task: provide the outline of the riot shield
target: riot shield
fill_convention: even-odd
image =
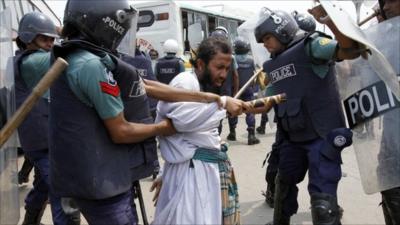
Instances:
[[[353,145],[355,150],[362,183],[365,193],[370,194],[400,186],[400,103],[380,76],[377,75],[371,64],[366,60],[360,58],[356,60],[348,61],[344,64],[339,65],[339,70],[344,73],[347,71],[349,74],[341,74],[340,77],[347,80],[341,83],[342,96],[345,96],[344,105],[349,127],[354,130]],[[380,50],[396,72],[397,76],[396,82],[398,85],[400,73],[400,16],[369,27],[369,28],[363,31],[367,38]]]
[[[19,219],[19,202],[17,178],[17,152],[16,148],[17,142],[16,136],[14,133],[5,144],[0,147],[0,225],[4,225],[17,224]],[[12,47],[11,11],[7,8],[6,10],[0,12],[0,111],[1,115],[0,128],[3,126],[7,118],[9,118],[15,109],[15,98],[13,93],[14,83],[14,77],[12,59],[13,52]]]
[[[257,43],[254,33],[255,27],[256,27],[258,22],[259,22],[260,16],[266,8],[262,8],[259,13],[258,13],[253,17],[250,18],[238,27],[237,32],[238,30],[238,35],[244,37],[250,44],[251,49],[251,53],[253,57],[255,63],[257,68],[262,68],[264,62],[268,60],[270,58],[270,54],[266,49],[262,43]],[[275,116],[274,110],[270,110],[267,114],[268,119],[268,123],[271,129],[275,126],[274,120],[274,116]],[[263,97],[267,97],[265,89],[262,94]]]
[[[381,49],[374,46],[378,43],[372,43],[366,35],[361,30],[358,26],[344,10],[340,6],[336,1],[326,0],[320,0],[321,4],[333,22],[336,26],[343,34],[352,39],[356,41],[367,48],[372,53],[369,56],[368,63],[380,78],[389,88],[393,93],[396,98],[400,101],[400,89],[397,77],[396,72],[388,61],[384,56],[380,50]],[[389,36],[384,35],[382,39]]]
[[[262,68],[263,63],[270,58],[270,54],[263,45],[262,43],[257,43],[256,39],[255,38],[254,31],[260,18],[260,14],[262,13],[265,8],[262,8],[259,13],[245,21],[244,23],[239,26],[237,30],[239,35],[243,37],[249,41],[251,49],[251,51],[254,61],[257,66],[257,67]]]

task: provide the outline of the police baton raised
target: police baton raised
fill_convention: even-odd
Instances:
[[[250,86],[263,70],[261,67],[260,69],[256,71],[253,75],[243,86],[236,94],[234,97],[236,99],[240,97],[242,93],[246,90],[248,86]]]
[[[51,67],[39,82],[33,89],[32,92],[23,103],[17,110],[0,131],[0,148],[5,143],[15,130],[24,120],[38,100],[40,99],[45,92],[64,70],[69,64],[62,58],[58,58]]]

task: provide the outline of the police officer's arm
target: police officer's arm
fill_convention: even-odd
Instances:
[[[95,109],[98,115],[103,121],[106,128],[113,142],[118,143],[134,143],[142,141],[150,137],[158,135],[169,135],[176,132],[170,121],[166,120],[156,124],[145,124],[128,122],[123,115],[124,107],[119,91],[119,88],[113,79],[112,74],[105,70],[103,63],[96,59],[87,61],[83,67],[75,74],[71,73],[68,77],[71,88],[75,94],[82,102]]]
[[[337,40],[338,44],[338,48],[336,52],[336,60],[352,59],[356,58],[360,56],[360,53],[358,45],[355,41],[342,34],[340,31],[329,17],[326,12],[321,5],[319,5],[307,11],[313,16],[319,23],[327,25],[335,36],[336,41]]]
[[[113,142],[118,143],[134,143],[142,141],[150,137],[155,136],[167,136],[176,133],[176,131],[173,126],[170,120],[166,119],[156,124],[148,124],[134,123],[126,121],[122,111],[115,117],[109,118],[103,120]]]
[[[222,105],[221,101],[220,96],[212,93],[191,91],[186,90],[172,87],[168,85],[164,84],[160,82],[149,80],[144,79],[146,92],[150,97],[161,100],[171,102],[183,101],[204,102],[217,102]]]

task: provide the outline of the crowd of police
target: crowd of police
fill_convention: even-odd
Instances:
[[[33,166],[35,174],[32,188],[25,200],[25,215],[22,225],[39,224],[48,200],[50,203],[54,224],[80,224],[80,212],[90,224],[136,224],[138,220],[132,194],[133,182],[156,173],[159,167],[155,136],[173,134],[175,130],[169,120],[154,124],[158,99],[173,101],[197,101],[188,94],[166,87],[174,77],[185,70],[183,61],[176,55],[179,48],[175,39],[166,40],[163,45],[165,56],[160,59],[156,50],[145,53],[137,48],[134,55],[118,52],[118,45],[131,26],[131,20],[136,12],[125,0],[98,2],[95,7],[89,1],[69,0],[66,6],[62,31],[57,29],[49,17],[39,12],[28,13],[21,19],[16,41],[19,49],[14,58],[16,103],[20,106],[57,56],[68,60],[69,67],[35,106],[18,130],[21,146],[26,157],[25,161]],[[352,132],[346,127],[338,92],[334,67],[335,61],[357,58],[362,54],[354,41],[341,34],[332,22],[321,19],[327,15],[321,6],[308,11],[312,16],[297,12],[289,13],[278,10],[264,10],[254,32],[255,37],[272,55],[263,65],[263,70],[267,75],[263,83],[267,86],[264,96],[286,92],[287,101],[275,106],[276,136],[268,159],[266,201],[274,210],[273,225],[290,225],[290,217],[297,212],[297,184],[303,180],[307,172],[309,177],[308,191],[311,197],[311,209],[313,224],[339,225],[343,211],[338,204],[337,188],[341,177],[341,150],[352,144]],[[252,76],[256,68],[250,53],[250,43],[240,36],[231,43],[234,51],[231,64],[222,87],[214,87],[207,76],[201,83],[204,91],[223,96],[234,96]],[[400,224],[400,187],[382,191],[384,213],[386,224],[393,225]],[[254,132],[264,134],[268,118],[263,111],[260,126],[256,128],[254,113],[246,113],[248,145],[259,144]],[[400,0],[379,0],[382,19],[389,19],[400,15]],[[260,87],[253,83],[238,97],[243,101],[253,100]],[[331,28],[337,40],[315,30],[316,24],[314,18]],[[235,141],[238,117],[230,116],[228,141]],[[228,31],[223,27],[217,27],[209,37],[228,40]],[[79,210],[68,211],[64,198],[71,198]],[[30,167],[24,164],[19,180],[20,184],[27,181],[26,175]],[[219,97],[212,94],[199,97],[199,101],[218,101]],[[53,46],[54,40],[61,35],[63,41],[61,45]],[[109,22],[118,24],[118,30]]]

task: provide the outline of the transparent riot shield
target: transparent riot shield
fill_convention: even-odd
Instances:
[[[364,33],[345,11],[340,6],[337,2],[338,1],[324,0],[319,1],[328,14],[330,18],[336,26],[343,34],[352,39],[356,41],[370,51],[372,55],[369,55],[368,63],[375,72],[380,78],[389,88],[394,94],[398,101],[400,101],[400,87],[396,76],[396,72],[382,53],[380,48],[375,45],[379,44],[377,42],[373,43],[371,42],[369,37]],[[392,38],[384,34],[381,36],[381,40],[385,40],[387,38]],[[395,35],[398,36],[398,33]],[[398,46],[398,42],[396,45]]]
[[[260,14],[262,13],[265,8],[262,8],[259,13],[245,21],[244,23],[239,26],[237,30],[239,35],[243,37],[249,41],[251,49],[251,52],[254,59],[254,61],[257,66],[257,67],[261,68],[264,62],[270,58],[270,54],[263,45],[262,43],[257,43],[257,42],[254,35],[254,31],[260,18]]]
[[[4,145],[0,147],[0,225],[6,225],[17,224],[19,219],[19,202],[17,178],[17,151],[16,147],[17,143],[15,134],[13,134]],[[12,48],[11,9],[7,9],[0,12],[0,110],[1,116],[0,127],[3,127],[5,122],[15,110],[15,104],[13,91],[14,85],[14,78],[12,58],[13,52]]]
[[[344,96],[344,106],[346,113],[348,124],[353,130],[354,134],[353,139],[353,145],[355,150],[362,183],[365,193],[370,194],[400,186],[400,104],[389,87],[376,73],[368,61],[361,58],[343,63],[336,68],[342,73],[338,78],[342,96]],[[400,17],[396,17],[368,28],[364,32],[369,41],[376,45],[377,49],[382,52],[397,74],[398,79],[400,75]],[[340,79],[344,79],[344,82],[340,82]]]
[[[238,35],[243,37],[250,43],[251,53],[253,57],[255,63],[257,68],[262,68],[264,62],[268,60],[270,58],[270,54],[266,49],[263,44],[264,43],[257,43],[254,33],[255,28],[260,20],[260,16],[266,8],[262,8],[256,15],[250,18],[238,27],[237,32],[238,30]],[[271,129],[275,126],[274,120],[274,116],[275,116],[274,110],[270,110],[267,115],[268,117],[268,123]],[[263,90],[262,96],[266,96],[266,90]]]

